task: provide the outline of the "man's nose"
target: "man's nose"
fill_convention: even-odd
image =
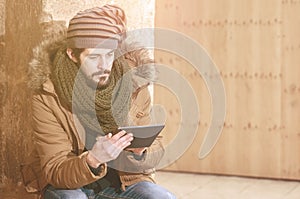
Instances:
[[[98,68],[101,69],[106,69],[107,67],[107,61],[105,57],[106,56],[99,56],[98,61]]]

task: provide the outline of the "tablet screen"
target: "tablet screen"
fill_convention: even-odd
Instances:
[[[133,126],[121,127],[117,128],[120,130],[124,130],[128,133],[132,133],[134,137],[134,140],[132,141],[130,146],[127,147],[130,148],[136,148],[149,147],[153,142],[165,126],[164,124],[160,124],[156,125],[138,126]]]

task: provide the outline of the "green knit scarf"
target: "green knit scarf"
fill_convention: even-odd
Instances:
[[[128,114],[130,106],[130,102],[132,93],[132,78],[129,72],[130,68],[122,55],[114,61],[108,85],[103,88],[97,88],[96,84],[92,87],[88,82],[86,76],[79,70],[79,66],[67,57],[66,48],[62,47],[57,53],[53,63],[53,69],[51,74],[51,78],[54,84],[57,93],[62,104],[67,106],[79,119],[84,126],[102,135],[112,132],[113,133],[117,131],[118,126],[126,125],[128,118]]]

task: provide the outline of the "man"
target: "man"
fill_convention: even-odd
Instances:
[[[35,91],[33,98],[33,123],[35,139],[35,150],[29,165],[23,166],[23,173],[27,189],[32,191],[41,190],[45,199],[66,198],[133,198],[154,199],[175,198],[171,193],[154,183],[154,168],[159,162],[163,154],[163,147],[158,137],[149,148],[128,148],[133,138],[132,134],[117,130],[120,125],[145,125],[150,123],[150,97],[147,87],[154,78],[155,71],[146,51],[142,49],[126,52],[128,48],[124,43],[126,28],[126,18],[123,10],[117,6],[105,5],[80,12],[70,20],[66,38],[61,40],[56,36],[51,37],[50,41],[45,41],[34,52],[34,58],[30,65],[30,85]],[[32,170],[37,179],[29,179]]]

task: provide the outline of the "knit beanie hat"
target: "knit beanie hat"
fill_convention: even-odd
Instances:
[[[113,49],[117,48],[118,44],[122,39],[122,35],[126,32],[126,17],[124,11],[119,7],[115,5],[106,5],[102,7],[97,7],[85,10],[78,13],[70,20],[69,25],[67,32],[67,38],[68,46],[72,48],[108,48]]]

